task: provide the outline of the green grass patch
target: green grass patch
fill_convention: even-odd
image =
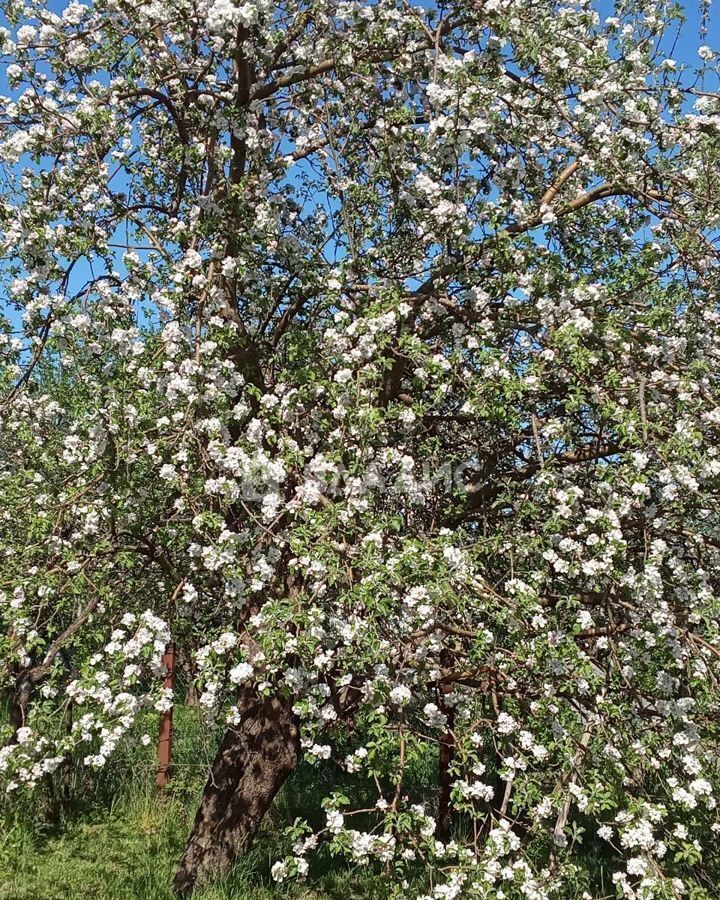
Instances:
[[[172,900],[171,880],[190,829],[219,736],[202,723],[197,709],[176,707],[172,784],[159,795],[155,787],[155,742],[146,747],[137,740],[127,741],[100,774],[93,775],[80,766],[73,767],[62,787],[59,778],[30,795],[19,795],[4,801],[0,811],[0,900]],[[268,900],[278,898],[305,900],[384,900],[388,893],[381,877],[367,868],[348,868],[338,860],[317,859],[305,885],[277,885],[269,878],[270,867],[282,852],[283,829],[300,814],[317,823],[322,819],[319,800],[330,791],[341,774],[339,770],[301,765],[282,790],[250,852],[235,866],[229,877],[194,895],[197,900]],[[154,736],[158,722],[151,716],[146,730]]]

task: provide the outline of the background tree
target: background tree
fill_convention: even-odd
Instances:
[[[373,3],[100,0],[55,13],[42,4],[6,2],[9,93],[0,112],[5,185],[0,210],[7,298],[2,376],[3,616],[5,679],[14,707],[0,764],[10,791],[33,785],[68,757],[100,768],[146,704],[165,710],[161,658],[169,638],[195,652],[205,710],[228,723],[175,883],[181,893],[227,868],[246,847],[300,753],[316,761],[335,755],[358,782],[357,804],[340,794],[325,798],[326,828],[294,825],[292,853],[272,869],[278,879],[303,874],[318,842],[357,861],[385,864],[390,892],[419,872],[431,897],[567,897],[581,835],[606,843],[617,891],[626,897],[710,896],[717,871],[718,525],[717,129],[720,121],[712,50],[700,48],[705,83],[667,58],[673,12],[664,2],[627,2],[604,20],[591,4],[495,0],[443,3],[436,9],[390,0]],[[420,797],[407,772],[430,751],[438,753],[437,791]]]

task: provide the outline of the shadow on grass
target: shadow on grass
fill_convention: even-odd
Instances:
[[[155,788],[154,742],[144,747],[139,739],[127,742],[101,773],[94,776],[81,766],[72,767],[63,785],[60,779],[31,795],[16,797],[0,809],[0,900],[172,900],[171,879],[194,818],[207,773],[221,732],[205,727],[195,708],[177,707],[172,782],[160,797]],[[314,860],[306,885],[276,885],[269,876],[271,864],[288,849],[283,831],[298,816],[319,827],[325,819],[319,801],[336,788],[352,794],[354,786],[337,766],[329,763],[317,767],[301,764],[279,795],[252,848],[224,881],[196,893],[195,900],[268,900],[281,897],[302,900],[384,900],[388,895],[385,880],[369,867],[349,867],[336,858],[319,857]],[[157,722],[150,718],[147,731],[153,735]]]

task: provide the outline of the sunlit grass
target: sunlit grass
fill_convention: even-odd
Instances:
[[[130,741],[95,782],[89,782],[82,768],[72,772],[63,798],[58,789],[4,803],[0,825],[0,899],[5,900],[170,900],[172,875],[190,829],[217,737],[200,724],[197,709],[177,709],[172,785],[159,796],[154,784],[154,747]],[[285,825],[301,812],[317,817],[322,788],[330,790],[333,774],[301,767],[278,799],[254,846],[226,880],[193,895],[200,900],[261,900],[284,897],[300,900],[349,900],[387,897],[383,880],[367,870],[348,869],[336,860],[316,865],[306,885],[276,885],[268,874],[278,854]]]

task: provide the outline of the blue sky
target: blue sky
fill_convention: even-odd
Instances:
[[[663,52],[676,60],[678,64],[685,64],[694,69],[700,64],[698,49],[701,44],[706,44],[715,50],[720,50],[720,1],[715,8],[711,5],[705,6],[702,0],[693,0],[683,5],[686,20],[681,29],[670,29],[664,39]],[[595,6],[603,18],[614,14],[614,3],[610,0],[596,0]],[[5,73],[6,66],[11,60],[6,58],[4,62],[0,61],[0,93],[12,92],[8,89]],[[709,72],[704,84],[705,90],[718,90],[718,80],[715,73]],[[47,8],[60,13],[68,4],[64,0],[50,0],[46,4]],[[88,269],[81,264],[76,269],[74,280],[87,278]],[[704,9],[707,14],[707,35],[702,37],[702,21]],[[429,8],[433,4],[428,0],[421,4]],[[0,12],[0,24],[8,25]],[[12,315],[13,321],[17,322],[16,315]],[[0,308],[4,305],[0,296]],[[123,269],[119,262],[118,268]]]

